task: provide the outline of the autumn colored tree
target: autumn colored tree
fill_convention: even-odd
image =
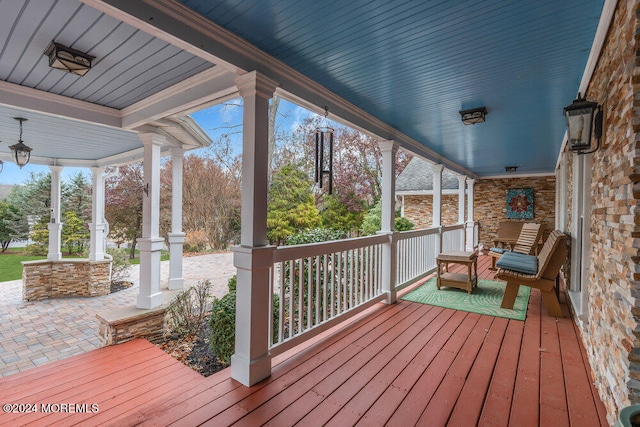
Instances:
[[[290,236],[304,229],[315,228],[321,225],[321,220],[318,209],[316,208],[312,189],[313,184],[307,173],[299,169],[297,165],[289,164],[274,172],[268,196],[267,221],[268,230],[267,235],[269,241],[275,244],[281,244]]]
[[[135,254],[136,241],[142,234],[142,221],[143,187],[144,185],[142,163],[121,166],[117,175],[106,180],[105,191],[105,217],[109,225],[110,230],[109,235],[120,236],[130,243],[130,258],[133,259]]]
[[[313,174],[313,160],[315,156],[315,129],[322,125],[327,125],[335,129],[333,169],[333,185],[334,195],[325,201],[326,193],[318,191],[318,203],[323,214],[324,225],[329,227],[331,223],[338,224],[342,227],[349,227],[352,232],[360,227],[364,214],[381,198],[381,183],[382,173],[381,152],[377,140],[358,131],[330,121],[325,123],[322,118],[316,116],[305,119],[297,131],[297,138],[301,139],[305,148],[305,155],[302,163],[309,174]],[[396,160],[396,174],[400,173],[408,163],[411,158],[410,154],[400,151]]]
[[[210,247],[214,249],[226,249],[230,241],[237,239],[239,234],[240,214],[240,191],[239,162],[230,162],[228,166],[222,165],[211,158],[192,155],[184,157],[183,170],[183,228],[186,233],[194,233],[203,232],[206,237]],[[171,167],[169,163],[165,174],[169,174]]]

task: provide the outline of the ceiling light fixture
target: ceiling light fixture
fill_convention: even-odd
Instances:
[[[473,124],[485,122],[485,117],[488,113],[486,107],[478,107],[480,108],[471,109],[467,110],[459,111],[462,121],[466,125],[473,125]]]
[[[83,76],[92,68],[92,61],[95,57],[52,41],[43,53],[49,58],[49,66],[53,68],[65,71],[76,75]]]
[[[23,122],[28,120],[26,118],[14,117],[14,119],[20,122],[20,134],[19,138],[18,143],[9,147],[11,151],[12,158],[19,167],[21,168],[29,163],[30,157],[30,153],[32,149],[23,143],[22,137],[23,129]]]

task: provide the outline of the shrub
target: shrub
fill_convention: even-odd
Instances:
[[[207,238],[206,233],[202,230],[197,230],[195,231],[191,231],[186,233],[183,247],[183,251],[192,253],[205,251],[207,248]]]
[[[394,227],[395,231],[406,231],[414,229],[415,225],[409,220],[405,217],[396,217],[394,221]]]
[[[196,285],[180,292],[167,309],[168,316],[168,331],[179,336],[197,335],[206,317],[211,290],[212,285],[210,280],[201,281]]]
[[[27,254],[34,256],[44,256],[48,255],[48,247],[47,245],[39,244],[35,243],[37,244],[30,244],[26,246],[25,250]]]
[[[235,319],[236,291],[228,293],[220,299],[215,298],[212,307],[210,322],[211,331],[210,346],[220,361],[229,364],[234,351],[235,339]]]
[[[344,231],[327,228],[315,228],[313,229],[307,229],[289,237],[286,241],[286,245],[293,245],[324,242],[327,241],[342,239],[346,236]]]
[[[235,346],[236,299],[236,287],[237,279],[234,275],[228,282],[229,292],[220,299],[214,298],[209,322],[211,330],[210,341],[210,347],[214,352],[220,361],[226,364],[230,364],[231,358],[234,352]],[[277,295],[273,295],[274,301],[273,332],[275,341],[278,334],[277,314],[279,309],[279,301]]]
[[[129,251],[123,248],[107,248],[106,253],[112,257],[111,276],[111,282],[117,282],[125,280],[129,275],[130,266]]]

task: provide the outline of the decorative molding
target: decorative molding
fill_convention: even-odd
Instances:
[[[39,90],[2,81],[0,81],[0,104],[13,108],[18,108],[59,117],[63,117],[80,121],[117,128],[121,128],[121,115],[119,110]]]
[[[170,116],[183,117],[191,112],[202,109],[204,105],[219,103],[221,99],[237,94],[234,80],[236,75],[220,67],[215,67],[199,74],[152,95],[137,103],[122,109],[122,127],[126,129],[132,129],[159,119]]]

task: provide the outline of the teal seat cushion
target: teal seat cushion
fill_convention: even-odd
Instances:
[[[496,267],[510,270],[525,274],[529,274],[533,275],[537,274],[538,268],[538,259],[536,256],[528,255],[516,252],[505,252],[496,263]]]
[[[489,249],[491,250],[489,251],[497,253],[502,254],[508,251],[508,250],[501,248],[494,247]]]

